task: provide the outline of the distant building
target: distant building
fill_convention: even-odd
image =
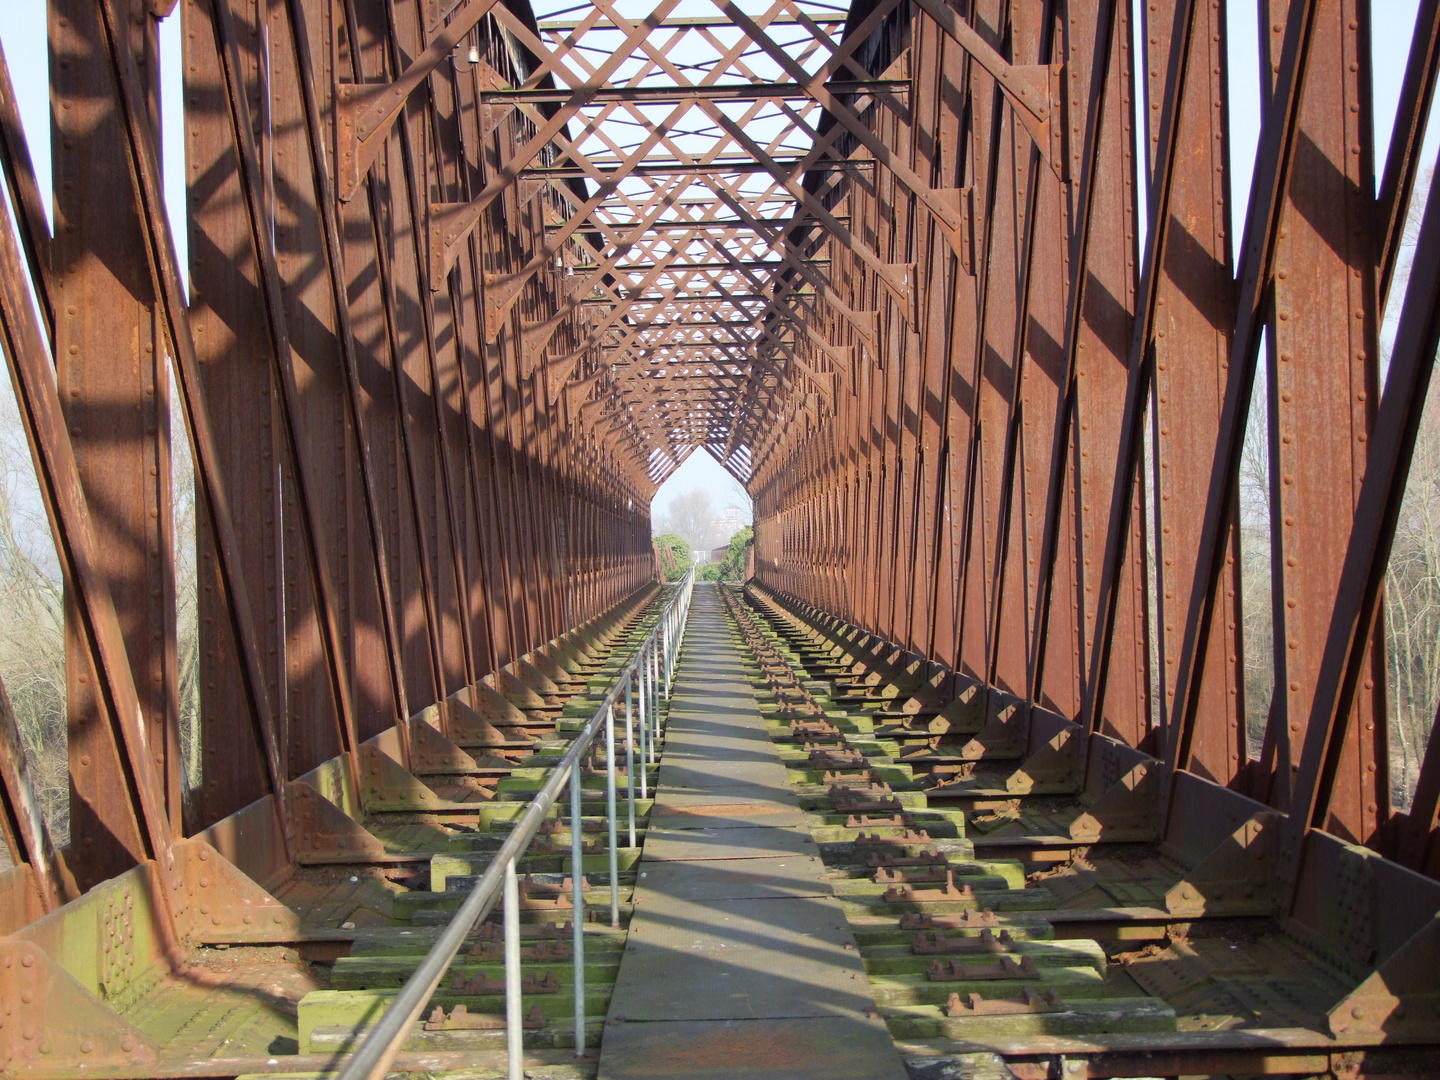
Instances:
[[[719,517],[712,519],[711,526],[711,532],[714,539],[721,541],[728,545],[728,541],[742,529],[750,523],[745,510],[737,506],[726,506]],[[713,559],[721,559],[725,555],[713,555]]]

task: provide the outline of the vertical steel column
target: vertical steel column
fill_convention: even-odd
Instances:
[[[149,768],[160,778],[172,831],[180,834],[181,814],[170,456],[170,383],[147,261],[141,212],[116,180],[129,176],[125,117],[117,106],[101,5],[92,0],[49,0],[55,230],[50,253],[55,285],[54,372],[87,500],[106,511],[91,517],[96,530],[98,566],[121,613],[126,648],[143,714]],[[71,787],[71,835],[87,856],[74,866],[82,890],[144,858],[143,850],[127,846],[120,808],[127,797],[126,767],[108,744],[110,727],[77,621],[84,616],[67,589],[65,644]],[[116,44],[143,63],[146,138],[154,139],[158,124],[158,45],[155,23],[140,0],[113,0],[125,10],[125,40]]]
[[[230,123],[187,123],[183,147],[188,175],[212,181],[187,187],[186,208],[190,279],[189,315],[204,376],[203,391],[210,413],[227,419],[215,432],[219,465],[232,500],[246,511],[235,520],[246,581],[252,585],[251,599],[269,711],[276,719],[286,716],[286,651],[282,498],[290,492],[284,420],[275,375],[278,361],[262,362],[267,353],[289,364],[288,335],[283,353],[272,344],[282,326],[269,317],[265,255],[274,260],[273,247],[255,245],[254,237],[271,237],[268,193],[260,161],[269,159],[268,80],[253,9],[226,20],[228,5],[185,3],[176,13],[183,26],[183,89],[186,97],[229,102]],[[265,745],[254,737],[245,684],[215,562],[218,555],[207,513],[197,506],[197,536],[200,717],[197,752],[201,757],[200,786],[191,792],[195,825],[206,826],[244,807],[269,785]],[[226,33],[238,23],[245,28],[238,34]],[[276,754],[284,752],[277,732]]]

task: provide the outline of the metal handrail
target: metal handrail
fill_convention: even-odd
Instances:
[[[603,699],[596,712],[549,775],[451,921],[377,1023],[338,1072],[338,1080],[382,1080],[472,929],[490,914],[503,889],[505,899],[503,916],[508,1066],[509,1080],[523,1080],[523,1066],[520,949],[516,863],[531,843],[568,777],[571,797],[573,940],[575,999],[576,1056],[584,1056],[585,1020],[583,921],[583,867],[580,770],[576,766],[604,725],[607,739],[607,814],[609,825],[612,926],[618,926],[618,864],[616,842],[614,711],[623,693],[625,698],[627,774],[632,846],[635,792],[631,736],[632,704],[638,682],[643,730],[642,770],[647,750],[653,764],[658,733],[658,703],[661,692],[668,701],[674,665],[687,618],[696,575],[692,566],[662,611],[661,616]]]

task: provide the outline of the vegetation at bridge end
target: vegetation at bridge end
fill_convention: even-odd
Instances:
[[[723,560],[706,564],[700,568],[698,576],[703,581],[742,581],[744,576],[747,552],[753,543],[753,527],[747,525],[732,537],[729,543],[727,556]]]
[[[683,577],[691,564],[692,558],[690,545],[682,536],[673,532],[666,532],[652,538],[658,552],[664,580],[675,581]]]

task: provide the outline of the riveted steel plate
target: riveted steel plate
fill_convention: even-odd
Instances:
[[[606,1028],[599,1066],[599,1080],[771,1080],[904,1080],[907,1074],[882,1021],[844,1017],[774,1020],[734,1020],[703,1022],[622,1023]]]
[[[643,861],[639,868],[643,872],[651,862],[767,858],[791,855],[819,855],[819,849],[809,834],[802,830],[756,826],[688,828],[684,829],[656,828],[652,826],[647,833]]]
[[[635,891],[636,903],[653,904],[661,897],[702,900],[765,899],[804,896],[829,896],[834,892],[823,876],[823,866],[817,856],[800,854],[773,858],[724,858],[712,860],[666,861],[647,860],[639,870]]]

